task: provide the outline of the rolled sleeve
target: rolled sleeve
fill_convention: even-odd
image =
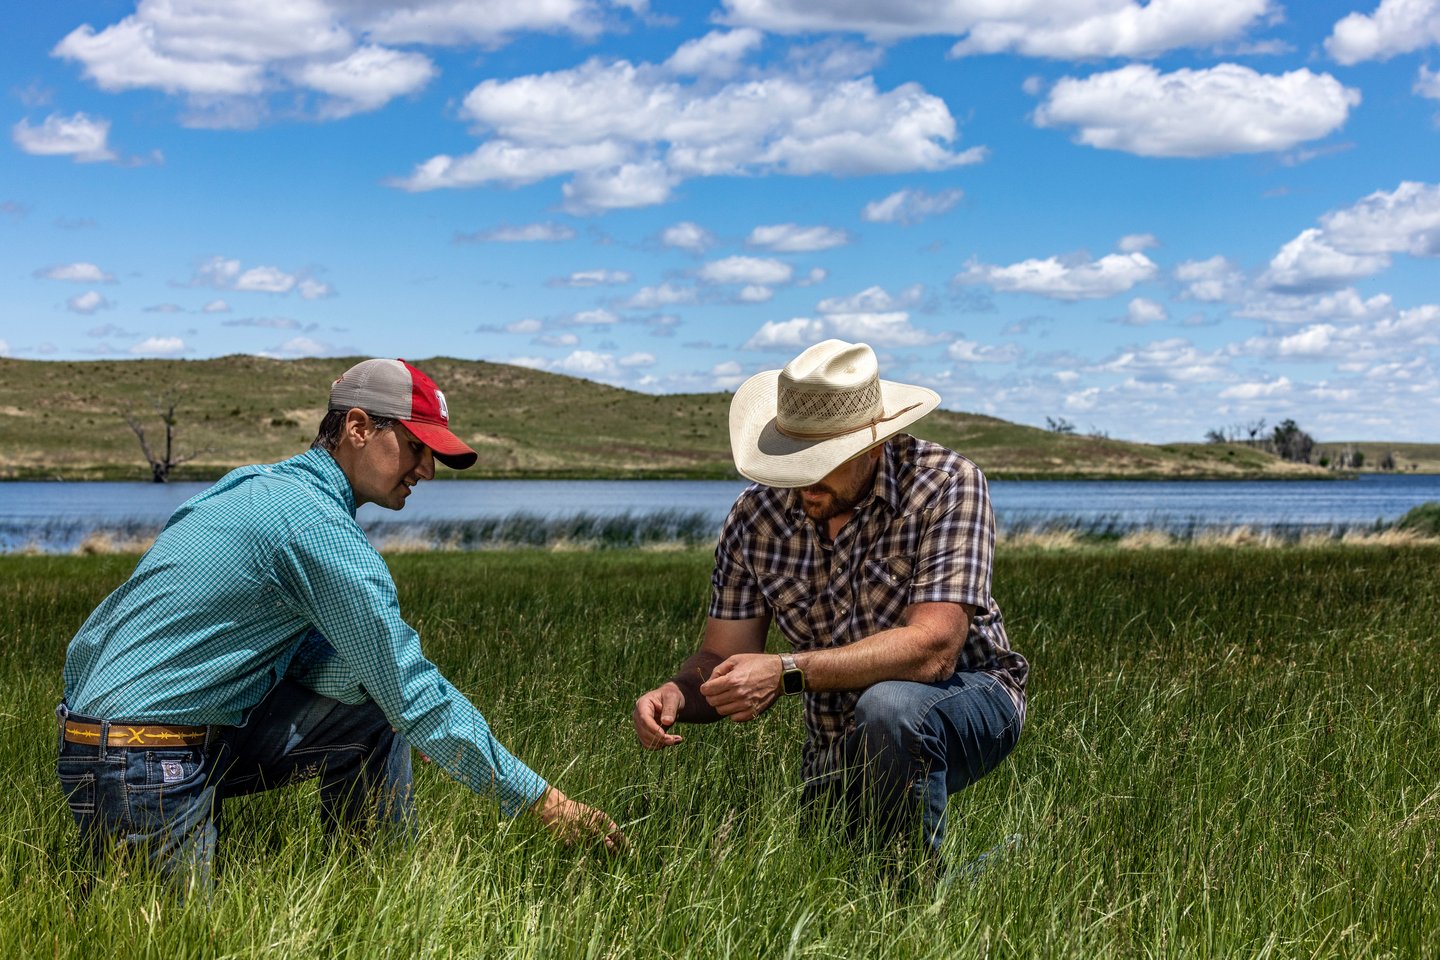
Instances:
[[[383,561],[366,540],[357,525],[326,521],[298,531],[278,554],[275,565],[278,586],[334,650],[329,656],[316,645],[306,651],[302,682],[326,696],[330,688],[352,695],[360,689],[382,709],[389,721],[436,764],[480,795],[495,795],[505,815],[513,816],[534,804],[546,790],[547,782],[506,750],[494,737],[484,717],[423,654],[417,633],[401,618],[393,580]]]

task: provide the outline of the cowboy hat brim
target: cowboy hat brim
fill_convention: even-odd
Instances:
[[[733,460],[739,473],[748,479],[770,487],[793,488],[813,485],[844,462],[896,434],[937,407],[941,397],[928,388],[879,379],[884,412],[906,411],[891,419],[836,437],[818,440],[797,439],[781,433],[776,424],[778,380],[782,371],[772,370],[755,374],[739,387],[732,400],[728,421]]]

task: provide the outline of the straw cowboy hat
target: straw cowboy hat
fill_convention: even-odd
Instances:
[[[792,488],[813,485],[842,463],[889,438],[934,409],[941,399],[933,390],[879,379],[876,356],[870,346],[830,339],[810,347],[781,369],[757,373],[740,386],[731,403],[729,425],[732,453],[738,471],[748,479],[772,487]]]

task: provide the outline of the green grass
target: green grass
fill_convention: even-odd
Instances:
[[[1016,752],[999,770],[951,801],[950,856],[959,861],[1016,832],[1024,841],[979,881],[926,898],[897,888],[890,873],[839,844],[802,838],[794,807],[801,729],[798,704],[787,700],[755,724],[687,728],[683,746],[655,755],[635,746],[627,720],[632,700],[691,650],[702,622],[709,558],[703,552],[485,553],[392,556],[403,607],[435,660],[470,695],[518,754],[571,793],[631,822],[632,854],[617,860],[560,848],[526,821],[500,821],[493,807],[423,767],[417,785],[425,824],[415,844],[366,850],[327,846],[307,787],[233,804],[214,903],[177,905],[146,877],[107,877],[82,901],[83,874],[69,850],[73,830],[53,780],[53,709],[66,640],[95,603],[130,571],[134,557],[0,557],[0,738],[0,932],[8,955],[58,957],[981,957],[1423,957],[1440,955],[1440,658],[1435,639],[1440,547],[1292,547],[1270,550],[1003,552],[994,583],[1015,643],[1033,662],[1029,725]]]
[[[358,358],[283,360],[237,355],[204,360],[36,361],[0,357],[0,479],[148,480],[151,474],[124,416],[132,415],[144,425],[153,448],[163,433],[154,402],[174,400],[177,415],[176,455],[199,454],[178,469],[174,479],[211,479],[238,465],[280,460],[307,447],[321,418],[328,385]],[[446,358],[416,360],[446,392],[455,430],[478,452],[477,466],[459,476],[549,478],[734,478],[727,431],[730,395],[724,392],[655,396],[511,365]],[[1321,468],[1290,464],[1244,445],[1175,444],[1156,446],[1082,435],[1063,435],[977,414],[940,409],[917,423],[910,431],[965,453],[995,478],[1269,478],[1334,476]]]

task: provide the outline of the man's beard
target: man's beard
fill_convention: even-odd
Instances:
[[[854,509],[860,498],[857,492],[850,497],[842,496],[839,492],[824,484],[815,484],[802,489],[801,493],[826,493],[831,498],[823,504],[812,504],[805,501],[802,495],[802,507],[809,518],[816,522],[823,522]]]

